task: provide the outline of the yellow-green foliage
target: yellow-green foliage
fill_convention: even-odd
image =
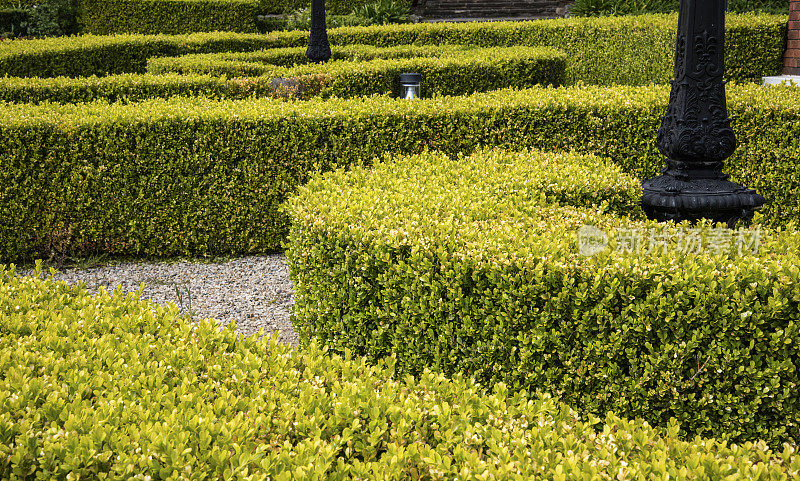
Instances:
[[[702,252],[690,252],[681,244],[686,227],[639,221],[639,181],[603,160],[568,154],[481,152],[454,160],[440,154],[425,154],[348,172],[338,171],[311,180],[288,205],[292,226],[287,254],[296,293],[293,322],[304,343],[314,339],[339,352],[348,349],[374,360],[395,354],[400,372],[417,373],[430,366],[449,374],[462,373],[488,386],[502,381],[511,389],[546,390],[586,414],[611,411],[664,426],[676,417],[685,434],[721,437],[739,442],[763,439],[775,447],[800,440],[800,234],[794,226],[785,232],[761,229],[759,251],[754,254],[757,230],[734,232],[727,241],[721,240],[725,230],[702,226],[695,234],[704,242]],[[609,247],[591,257],[580,254],[577,240],[582,226],[595,226],[608,235]],[[628,251],[631,229],[639,229],[643,249]]]
[[[229,77],[297,78],[304,99],[315,95],[347,97],[400,93],[399,75],[403,72],[416,72],[422,74],[422,96],[449,95],[460,95],[509,87],[524,88],[536,85],[561,85],[564,79],[565,55],[553,49],[529,47],[471,48],[445,46],[416,48],[407,46],[384,48],[352,46],[333,49],[334,60],[323,64],[309,64],[304,58],[305,48],[277,49],[240,54],[204,54],[152,59],[148,65],[148,72],[155,74],[168,73],[221,75]]]
[[[546,150],[575,150],[607,157],[641,179],[658,174],[664,163],[653,142],[668,100],[667,86],[643,87],[529,88],[407,102],[384,98],[320,100],[291,102],[263,99],[235,101],[172,98],[127,105],[96,103],[73,105],[0,105],[0,149],[3,165],[0,174],[0,258],[7,260],[36,255],[57,239],[74,255],[95,250],[134,255],[190,255],[259,252],[280,248],[288,223],[277,206],[314,172],[371,161],[387,152],[416,154],[427,148],[452,154],[471,151],[478,146],[535,147]],[[740,147],[727,163],[733,179],[758,190],[769,199],[764,221],[773,225],[800,220],[797,131],[800,127],[800,90],[750,86],[729,86],[729,106]]]
[[[324,71],[330,62],[342,61],[362,62],[380,59],[405,59],[413,57],[427,58],[470,53],[482,54],[481,50],[473,47],[457,45],[446,45],[424,46],[405,45],[390,47],[376,47],[369,45],[349,45],[340,47],[334,46],[331,52],[331,61],[323,64],[311,63],[306,56],[306,47],[269,48],[256,51],[200,54],[189,54],[177,57],[166,57],[152,58],[148,63],[148,72],[154,74],[177,72],[184,74],[205,74],[226,75],[230,77],[262,75],[270,74],[277,67],[297,67],[303,65],[315,68],[319,71]]]
[[[129,34],[109,36],[84,35],[66,38],[52,38],[29,40],[17,39],[0,43],[0,75],[23,77],[55,77],[59,76],[76,77],[125,73],[145,73],[148,58],[159,56],[172,56],[196,53],[239,51],[249,51],[283,45],[283,40],[271,35],[233,33],[198,33],[189,35],[147,35]]]
[[[568,55],[567,84],[582,82],[601,85],[622,84],[638,85],[654,82],[668,82],[673,76],[673,63],[677,25],[677,15],[642,15],[630,17],[580,18],[524,22],[470,23],[427,23],[370,27],[345,27],[331,31],[331,41],[339,45],[348,44],[398,45],[403,44],[470,44],[480,46],[546,46],[556,48]],[[786,32],[787,16],[744,14],[726,16],[726,42],[727,80],[758,80],[765,75],[777,74],[781,71]]]
[[[566,53],[568,58],[566,80],[568,84],[580,82],[603,85],[660,83],[671,80],[677,20],[676,15],[644,15],[633,17],[577,18],[521,22],[461,23],[427,23],[365,27],[345,27],[329,30],[332,45],[370,44],[375,46],[465,44],[487,47],[512,46],[553,47]],[[278,32],[269,36],[251,36],[233,33],[207,34],[203,36],[118,36],[108,37],[84,36],[71,39],[43,40],[17,40],[0,43],[0,73],[15,76],[84,76],[111,73],[143,73],[147,57],[172,56],[196,52],[242,51],[281,46],[307,46],[308,32]],[[758,80],[764,75],[778,74],[781,70],[787,27],[787,16],[743,14],[728,15],[726,32],[727,78],[735,81]]]
[[[251,33],[257,32],[256,18],[258,14],[262,13],[257,0],[81,0],[83,4],[81,19],[83,26],[83,32],[102,35],[126,33],[149,34],[184,34],[198,32],[225,31]]]
[[[204,54],[151,59],[149,67],[153,74],[121,74],[102,77],[71,78],[67,77],[46,78],[0,77],[0,100],[11,102],[84,102],[100,99],[129,102],[180,95],[219,98],[239,98],[271,96],[284,97],[290,92],[270,86],[273,78],[295,78],[299,84],[295,95],[304,98],[321,95],[343,97],[399,93],[399,73],[409,71],[423,73],[424,95],[456,95],[512,87],[522,88],[540,84],[560,85],[563,81],[565,55],[551,49],[519,47],[513,48],[473,49],[466,47],[401,47],[379,48],[368,46],[351,46],[332,49],[334,56],[338,60],[323,65],[296,65],[307,62],[304,48],[280,48],[237,54]]]
[[[276,14],[280,14],[311,6],[311,0],[259,0],[260,8],[264,13]],[[326,13],[330,15],[346,15],[351,14],[353,10],[365,4],[373,3],[377,0],[326,0]],[[404,3],[410,6],[412,2],[409,0],[393,0],[397,3]]]
[[[729,446],[713,440],[680,441],[675,427],[657,430],[640,421],[629,421],[610,415],[584,423],[574,411],[547,396],[510,393],[500,384],[493,394],[485,394],[474,382],[425,371],[416,379],[396,375],[391,362],[373,366],[347,353],[343,358],[313,346],[301,351],[240,336],[207,320],[192,325],[179,316],[176,306],[163,307],[115,292],[90,296],[86,291],[47,280],[19,277],[2,265],[0,275],[0,475],[4,479],[276,479],[624,479],[788,479],[798,476],[800,461],[793,448],[771,453],[764,445]]]
[[[220,99],[237,99],[253,97],[276,96],[276,91],[270,87],[270,78],[242,78],[230,79],[209,75],[192,75],[170,74],[153,75],[143,74],[120,74],[111,76],[74,78],[66,77],[44,78],[32,78],[12,77],[0,78],[0,100],[7,102],[34,103],[52,102],[57,103],[88,102],[101,99],[111,102],[136,102],[156,98],[166,98],[174,96],[197,96]]]
[[[512,48],[476,49],[464,47],[400,47],[380,48],[360,46],[334,48],[334,57],[347,60],[330,62],[321,67],[312,65],[289,67],[280,66],[305,63],[305,48],[282,48],[239,54],[199,54],[182,57],[152,59],[149,65],[154,74],[124,74],[75,78],[66,77],[44,78],[0,77],[0,101],[25,103],[58,102],[63,103],[99,100],[130,102],[174,96],[201,96],[213,98],[284,97],[289,93],[305,99],[315,96],[338,97],[399,93],[399,73],[409,71],[423,73],[423,96],[458,95],[510,87],[524,88],[538,84],[560,85],[563,81],[565,55],[551,49],[519,47]],[[298,83],[294,92],[273,88],[272,78],[294,78]],[[387,59],[377,61],[372,59],[383,57]]]

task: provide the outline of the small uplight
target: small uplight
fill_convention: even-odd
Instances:
[[[400,81],[402,89],[401,99],[412,99],[420,97],[421,74],[417,73],[402,73],[400,76]]]

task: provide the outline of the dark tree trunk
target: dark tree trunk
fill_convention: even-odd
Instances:
[[[309,44],[306,55],[309,60],[318,63],[328,61],[331,57],[331,51],[326,28],[325,0],[312,0],[311,13],[311,27]]]

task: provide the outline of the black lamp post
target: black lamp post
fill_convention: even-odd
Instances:
[[[724,67],[724,21],[726,0],[681,0],[675,66],[669,103],[657,137],[658,149],[667,157],[663,175],[643,181],[642,205],[648,217],[660,221],[695,221],[702,218],[731,225],[740,220],[750,220],[756,210],[764,204],[765,199],[754,191],[729,181],[727,175],[722,173],[724,162],[736,149],[737,142],[728,117],[723,79]]]
[[[326,28],[325,0],[312,0],[311,11],[311,27],[309,45],[307,49],[306,55],[309,60],[316,63],[328,61],[331,57],[331,51]]]

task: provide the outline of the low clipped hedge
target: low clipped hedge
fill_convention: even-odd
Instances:
[[[230,55],[195,55],[191,60],[184,57],[168,58],[151,64],[154,75],[124,74],[102,77],[78,78],[0,78],[0,100],[9,102],[56,103],[85,102],[102,99],[114,102],[131,102],[174,96],[202,96],[212,98],[284,97],[292,92],[273,85],[272,78],[292,78],[297,80],[293,95],[306,99],[317,95],[342,97],[399,93],[399,73],[413,70],[424,74],[424,96],[455,95],[512,87],[522,88],[540,84],[560,85],[563,81],[565,56],[551,49],[537,48],[513,48],[479,49],[429,47],[422,49],[407,47],[383,48],[346,47],[334,49],[334,57],[355,59],[353,61],[333,62],[320,66],[279,67],[305,61],[304,48],[273,49],[245,54],[234,54],[239,58],[274,62],[278,65],[227,60]],[[362,62],[378,55],[396,59],[377,62]],[[443,58],[405,58],[413,55],[438,55]],[[205,69],[211,74],[197,74]]]
[[[551,49],[518,47],[514,48],[480,49],[429,47],[421,49],[410,47],[382,48],[355,46],[334,49],[334,57],[354,59],[317,66],[280,67],[305,61],[305,50],[296,48],[273,49],[249,53],[226,54],[219,57],[213,54],[161,59],[166,61],[151,62],[152,75],[124,74],[96,77],[71,78],[67,77],[45,78],[0,77],[0,101],[40,103],[45,102],[87,102],[100,99],[115,102],[131,102],[175,96],[199,96],[221,99],[237,99],[253,97],[283,97],[290,94],[306,99],[317,95],[343,97],[399,93],[399,74],[410,70],[424,74],[425,95],[460,95],[509,87],[525,88],[538,84],[560,85],[563,81],[565,56]],[[272,84],[272,78],[294,78],[297,82],[292,92]],[[362,62],[381,55],[396,59],[377,62]],[[414,55],[439,55],[443,58],[406,58]],[[230,56],[252,60],[248,62],[226,60]],[[256,61],[276,63],[268,65]],[[197,74],[204,70],[211,74]]]
[[[511,46],[552,47],[565,52],[569,59],[566,72],[566,83],[571,84],[580,82],[599,85],[660,83],[671,80],[677,20],[676,15],[644,15],[635,17],[558,19],[525,22],[431,23],[361,27],[345,27],[328,30],[332,45],[368,44],[378,46],[462,44],[486,47]],[[144,37],[134,35],[109,37],[83,36],[68,40],[17,40],[0,44],[0,75],[21,76],[84,76],[114,73],[140,73],[144,72],[146,57],[172,56],[190,53],[254,50],[273,47],[301,47],[308,43],[308,32],[278,32],[263,37],[232,33],[218,33],[204,36]],[[786,42],[787,16],[743,14],[728,15],[726,31],[727,79],[735,81],[759,81],[762,76],[780,74]],[[188,50],[183,44],[190,45],[194,52]]]
[[[259,0],[260,8],[264,13],[273,14],[280,14],[308,7],[311,5],[311,0]],[[366,4],[374,3],[378,0],[326,0],[326,14],[333,15],[346,15],[351,14],[353,10]],[[393,0],[397,3],[403,3],[411,6],[411,0]]]
[[[183,74],[206,74],[225,75],[230,77],[269,74],[274,67],[294,67],[311,64],[319,69],[326,69],[328,63],[337,61],[369,61],[379,59],[403,59],[415,57],[432,57],[463,54],[468,52],[481,53],[479,48],[457,45],[431,46],[412,46],[408,45],[389,47],[376,47],[369,45],[349,45],[340,47],[332,46],[330,62],[315,65],[306,58],[306,48],[300,47],[273,48],[244,52],[229,52],[202,54],[189,54],[177,57],[166,57],[152,58],[148,63],[148,72],[155,74],[171,73],[175,72]]]
[[[566,75],[568,84],[580,82],[602,85],[626,84],[633,85],[667,82],[673,78],[674,53],[677,22],[677,15],[642,15],[629,17],[577,18],[524,22],[455,24],[451,23],[432,23],[378,27],[344,27],[332,32],[331,40],[339,44],[355,43],[381,45],[455,43],[482,46],[548,46],[564,51],[569,59]],[[760,81],[762,76],[778,74],[781,70],[788,17],[757,14],[726,15],[726,79],[737,81]]]
[[[269,63],[269,58],[303,56],[303,49],[292,49],[283,57],[268,51],[261,60],[257,53],[235,55],[253,60],[247,61],[229,58],[230,54],[191,55],[183,57],[152,59],[147,68],[152,74],[169,73],[223,75],[229,77],[245,76],[296,79],[302,96],[307,98],[313,95],[347,97],[400,93],[399,75],[404,72],[416,72],[422,75],[422,96],[447,95],[460,95],[509,87],[524,88],[538,84],[559,86],[564,82],[565,55],[553,49],[521,47],[466,49],[458,48],[429,48],[417,53],[412,47],[382,49],[347,49],[336,56],[343,60],[324,63],[281,67]]]
[[[641,179],[658,174],[664,165],[654,141],[669,95],[667,86],[643,87],[532,88],[406,102],[385,98],[311,100],[299,103],[265,99],[230,101],[174,98],[124,105],[99,102],[75,105],[0,104],[0,150],[4,167],[0,171],[0,224],[0,261],[47,255],[55,249],[78,255],[99,251],[125,255],[164,256],[262,252],[279,249],[287,233],[288,219],[277,207],[314,173],[371,161],[387,152],[408,154],[430,149],[452,154],[471,151],[479,146],[532,147],[555,151],[567,149],[607,157]],[[769,88],[751,85],[728,87],[728,104],[740,147],[727,163],[733,179],[758,191],[771,202],[764,210],[764,223],[772,226],[800,220],[797,131],[800,127],[800,92],[789,87]]]
[[[629,421],[613,416],[582,422],[574,411],[544,395],[509,394],[501,384],[489,395],[473,382],[424,371],[417,379],[397,376],[392,363],[366,364],[363,359],[334,355],[313,345],[301,351],[239,335],[210,321],[190,323],[181,318],[175,305],[164,307],[116,292],[90,296],[83,288],[17,275],[3,265],[0,269],[0,427],[0,476],[4,479],[65,479],[69,477],[117,479],[445,479],[572,479],[642,477],[677,480],[710,478],[783,479],[799,475],[800,460],[792,447],[773,453],[764,444],[733,446],[702,438],[687,443],[676,438],[677,428],[655,429],[640,421]]]
[[[215,32],[176,36],[168,35],[145,35],[131,34],[108,36],[87,35],[67,38],[52,38],[32,40],[17,39],[0,43],[0,75],[16,77],[79,77],[100,76],[127,73],[145,73],[148,59],[152,57],[185,55],[191,53],[203,53],[237,51],[250,51],[284,45],[273,35],[226,33]]]
[[[121,74],[113,76],[73,78],[66,77],[46,78],[22,78],[16,77],[0,78],[0,101],[27,103],[71,103],[101,100],[125,103],[177,96],[189,97],[194,96],[216,99],[240,99],[254,97],[281,96],[272,86],[269,78],[228,79],[209,75],[194,75],[166,74],[162,75]]]
[[[126,33],[143,34],[185,34],[199,32],[224,31],[251,33],[258,32],[256,17],[261,13],[257,0],[83,0],[83,13],[81,17],[84,33],[103,35]]]
[[[679,252],[679,228],[639,220],[640,180],[622,173],[619,167],[593,157],[532,152],[481,151],[455,160],[440,154],[426,154],[349,172],[338,171],[310,181],[288,205],[292,223],[287,257],[296,294],[292,320],[303,344],[317,339],[336,352],[351,350],[372,360],[396,355],[399,372],[415,374],[430,366],[447,374],[462,373],[488,386],[502,381],[512,390],[546,390],[584,414],[612,411],[662,426],[677,418],[684,434],[710,436],[741,442],[762,439],[775,447],[800,440],[800,233],[794,228],[782,232],[762,230],[759,252],[738,254],[738,247],[753,249],[755,232],[738,233],[717,252]],[[675,238],[664,249],[628,251],[622,228]],[[578,242],[581,226],[594,226],[607,234],[610,246],[593,256],[580,255]],[[707,228],[700,235],[707,249],[720,230]]]

